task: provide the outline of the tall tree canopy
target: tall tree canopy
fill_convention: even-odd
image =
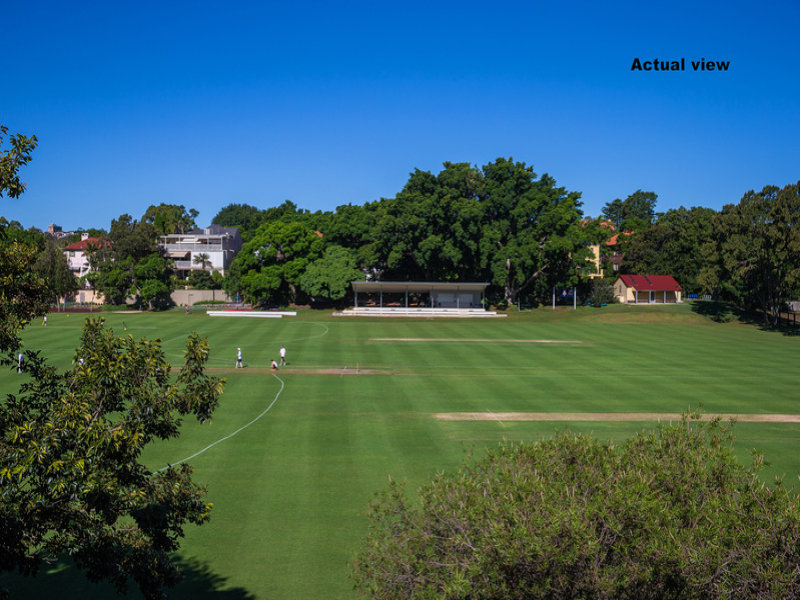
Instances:
[[[197,227],[195,220],[199,213],[198,211],[192,208],[187,211],[183,205],[175,205],[162,203],[157,206],[152,205],[148,208],[142,218],[142,222],[152,225],[156,235],[166,235],[185,232]]]
[[[51,294],[51,301],[58,303],[60,298],[72,293],[78,288],[78,282],[70,269],[65,255],[54,240],[48,240],[39,254],[33,266],[33,270],[44,280]]]
[[[613,224],[618,231],[634,231],[643,229],[651,225],[656,217],[655,207],[658,196],[653,192],[646,192],[638,190],[623,200],[617,199],[606,204],[601,212],[605,219]]]
[[[316,232],[300,222],[286,222],[277,221],[263,224],[237,255],[231,269],[231,274],[226,283],[228,293],[241,292],[249,301],[257,303],[297,302],[300,291],[300,279],[308,266],[322,255],[324,243],[322,239]]]
[[[429,172],[416,170],[410,177],[403,189],[395,198],[382,200],[374,233],[384,279],[401,279],[425,281],[440,281],[473,279],[478,275],[479,261],[478,240],[480,236],[481,214],[478,198],[482,177],[479,171],[465,163],[446,163],[437,177]]]
[[[483,265],[488,269],[492,282],[503,290],[503,297],[509,302],[516,302],[520,295],[532,291],[540,299],[549,287],[557,283],[570,284],[575,282],[576,268],[584,263],[590,252],[586,248],[588,231],[581,226],[580,194],[556,187],[555,179],[546,174],[537,180],[533,168],[513,160],[501,158],[483,168],[484,182],[480,200],[483,218],[480,242]]]
[[[701,288],[699,281],[700,273],[705,264],[705,257],[702,249],[711,237],[712,229],[712,219],[715,213],[713,209],[694,207],[690,209],[682,208],[672,209],[659,216],[653,226],[637,232],[629,238],[622,265],[622,272],[643,274],[647,273],[673,275],[686,292],[699,292]]]
[[[714,217],[712,238],[705,250],[708,261],[701,280],[708,290],[717,292],[747,308],[763,311],[765,322],[777,325],[780,312],[787,301],[797,298],[800,292],[800,182],[783,187],[766,186],[760,192],[748,191],[737,205],[727,205]]]

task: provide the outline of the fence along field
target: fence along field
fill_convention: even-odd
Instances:
[[[747,414],[766,419],[800,414],[800,389],[795,378],[800,339],[736,323],[716,324],[684,306],[635,311],[625,307],[556,312],[511,313],[508,319],[467,321],[342,319],[308,311],[284,320],[215,319],[178,313],[107,316],[116,332],[151,338],[160,337],[173,364],[180,363],[182,342],[192,329],[210,338],[212,370],[223,371],[228,383],[214,421],[206,426],[187,422],[180,438],[151,449],[144,458],[154,470],[208,448],[190,460],[214,505],[210,524],[187,531],[180,555],[189,572],[172,596],[178,598],[354,598],[347,567],[366,529],[366,506],[374,491],[385,488],[388,476],[405,482],[410,492],[438,470],[456,468],[468,450],[478,452],[503,440],[536,440],[564,427],[619,439],[649,425],[639,420],[601,421],[598,414],[673,415],[702,403],[706,413]],[[800,424],[781,422],[743,422],[736,426],[738,455],[746,461],[751,447],[761,449],[772,464],[767,476],[784,473],[788,484],[797,485]],[[112,589],[94,587],[68,567],[57,564],[50,574],[35,581],[3,578],[16,598],[115,598]],[[69,366],[83,317],[51,314],[46,328],[34,322],[25,333],[25,348],[41,348],[61,369]],[[286,344],[288,367],[273,374],[267,366],[282,344]],[[12,391],[21,376],[6,371],[0,380],[2,392]],[[508,413],[554,418],[550,421],[510,420]],[[241,347],[246,368],[235,370],[236,348]],[[440,415],[474,414],[466,420],[442,419]],[[592,421],[571,421],[584,415]]]

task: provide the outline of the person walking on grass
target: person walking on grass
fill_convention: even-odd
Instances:
[[[286,366],[285,355],[286,357],[286,350],[284,345],[281,345],[280,352],[280,365],[282,366]]]
[[[235,364],[235,368],[243,368],[242,355],[242,353],[241,348],[237,348],[237,359]]]
[[[23,353],[19,353],[18,358],[18,373],[22,373],[23,369],[23,364],[24,360]]]

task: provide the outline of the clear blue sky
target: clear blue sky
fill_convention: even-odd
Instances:
[[[109,227],[111,219],[127,212],[138,219],[150,204],[173,203],[200,210],[199,225],[207,225],[220,208],[235,201],[265,208],[289,199],[311,211],[395,196],[415,168],[437,172],[445,160],[483,165],[500,156],[513,157],[555,177],[559,185],[582,193],[585,214],[597,216],[606,202],[641,189],[659,194],[658,211],[682,205],[715,207],[737,202],[747,190],[800,180],[800,1],[778,0],[757,5],[751,2],[502,2],[291,2],[37,2],[7,2],[3,8],[0,120],[13,132],[38,135],[39,145],[23,175],[29,189],[21,200],[0,199],[0,214],[28,226]],[[687,60],[684,72],[631,72],[634,59]],[[694,72],[690,60],[731,61],[728,72]]]

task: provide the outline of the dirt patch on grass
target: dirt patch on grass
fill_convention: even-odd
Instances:
[[[584,342],[577,340],[562,340],[540,339],[497,339],[475,338],[368,338],[368,341],[391,342],[451,342],[474,343],[540,343],[542,344],[559,343],[580,344]]]
[[[278,372],[282,375],[391,375],[395,373],[391,370],[367,369],[351,367],[345,368],[304,369],[286,369]]]
[[[679,413],[571,413],[539,412],[453,412],[451,413],[437,413],[433,416],[438,420],[449,421],[584,421],[680,421],[683,416]],[[708,421],[719,416],[724,421],[734,420],[738,422],[767,423],[800,423],[800,415],[784,414],[727,414],[711,415],[703,414],[701,420]]]
[[[276,371],[271,371],[270,367],[247,367],[242,369],[230,368],[217,368],[211,367],[204,370],[209,374],[222,375],[236,374],[245,375],[262,375],[275,373],[280,376],[325,375],[392,375],[396,373],[390,370],[372,369],[366,369],[353,367],[341,368],[323,368],[319,369],[307,368],[282,368]]]

